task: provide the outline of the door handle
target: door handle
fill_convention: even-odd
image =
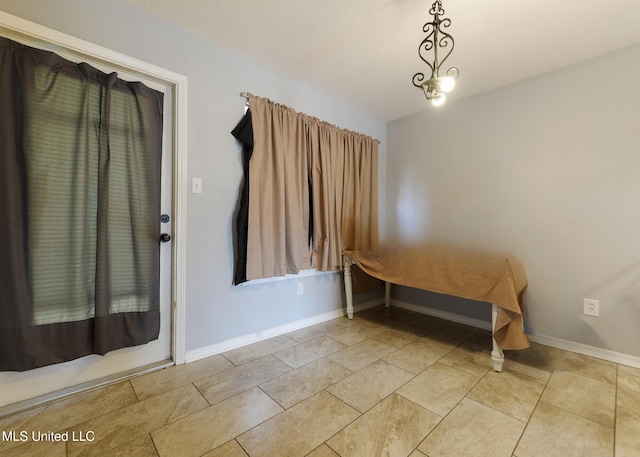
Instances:
[[[166,233],[162,233],[159,238],[159,241],[163,243],[165,243],[171,240],[171,235]]]

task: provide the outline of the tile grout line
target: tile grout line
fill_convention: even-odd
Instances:
[[[160,452],[152,436],[150,431],[148,434],[155,451],[155,452],[158,457],[162,457],[160,455]]]
[[[365,413],[362,413],[358,410],[341,399],[337,397],[330,392],[329,392],[324,389],[325,392],[333,397],[337,400],[343,403],[358,413],[359,415],[331,436],[324,440],[322,444],[324,444],[341,457],[343,457],[339,452],[331,447],[327,442],[340,433],[356,421],[363,417]]]
[[[248,450],[244,448],[241,444],[237,439],[237,437],[235,437],[231,440],[235,441],[242,450],[247,456],[251,457]],[[205,455],[207,454],[202,454]]]
[[[521,434],[516,443],[512,452],[515,457],[519,457],[515,453],[526,431],[535,412],[539,405],[542,401],[542,398],[555,371],[555,363],[554,368],[546,382],[544,387],[541,392],[536,403],[527,420]]]
[[[264,384],[270,381],[266,381],[266,382],[260,385],[256,386],[262,392],[266,395],[279,406],[284,410],[272,417],[276,417],[277,415],[281,414],[289,409],[289,408],[287,408],[279,402],[261,387]],[[298,402],[290,407],[290,408],[298,404],[302,402]],[[277,379],[279,378],[275,378],[273,379]]]
[[[133,384],[132,384],[130,379],[126,382],[129,383],[130,387],[134,394],[138,403],[141,401],[139,396]]]
[[[196,381],[189,383],[190,384],[195,388],[198,393],[205,401],[209,406],[207,407],[210,407],[214,405],[215,403],[213,404],[207,399],[203,392],[199,389],[195,383]]]
[[[418,444],[414,449],[414,451],[419,449],[418,448],[429,436],[445,419],[462,401],[463,399],[467,398],[468,393],[490,372],[488,370],[483,376],[479,377],[477,381],[473,385],[455,404],[444,416],[442,416],[440,421],[433,428]],[[443,356],[431,365],[423,370],[421,373],[425,371],[430,367],[440,362],[440,360],[447,355]],[[471,374],[462,370],[443,364],[451,368],[465,374]],[[427,408],[424,409],[431,412],[439,416],[440,415],[436,413]],[[459,344],[456,349],[462,347]],[[410,401],[412,400],[406,399]]]

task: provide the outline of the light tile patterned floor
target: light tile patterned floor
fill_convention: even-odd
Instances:
[[[377,457],[640,457],[640,370],[536,344],[527,350],[507,352],[503,373],[492,372],[490,358],[491,340],[488,332],[395,308],[380,307],[358,313],[353,320],[337,319],[178,367],[172,367],[62,400],[44,407],[0,419],[0,457],[18,456],[247,457]],[[31,432],[69,432],[69,438],[60,442],[31,440]],[[19,441],[20,432],[27,432],[29,440]],[[74,441],[70,438],[89,437],[91,441]],[[15,441],[8,439],[11,430],[17,432]]]

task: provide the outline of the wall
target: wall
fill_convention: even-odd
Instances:
[[[388,125],[389,157],[387,172],[387,228],[390,241],[399,242],[418,242],[429,236],[509,250],[522,260],[528,272],[529,284],[525,299],[527,330],[536,334],[583,344],[636,357],[640,356],[640,104],[640,44],[595,59],[392,122]],[[583,298],[600,299],[600,318],[582,316]],[[404,289],[402,300],[438,305],[432,297]],[[477,310],[467,303],[467,313],[476,318]],[[459,84],[465,84],[463,71]]]
[[[202,195],[189,194],[187,212],[187,261],[186,346],[188,353],[227,341],[340,309],[342,305],[341,282],[335,273],[304,278],[304,295],[297,295],[297,281],[286,280],[243,287],[232,287],[233,253],[233,217],[242,176],[241,149],[230,133],[243,114],[244,99],[238,95],[244,90],[271,99],[345,128],[361,132],[380,139],[380,195],[385,195],[386,123],[342,103],[296,81],[286,78],[243,57],[117,0],[59,0],[54,3],[48,0],[0,0],[0,10],[188,76],[188,176],[203,178]],[[381,217],[384,217],[384,197],[381,197]]]

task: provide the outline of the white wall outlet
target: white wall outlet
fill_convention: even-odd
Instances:
[[[585,298],[584,301],[583,309],[583,313],[584,315],[597,317],[599,316],[599,300]]]
[[[300,282],[297,286],[298,286],[298,293],[299,295],[304,294],[304,283]]]
[[[202,192],[202,179],[200,178],[192,178],[192,193],[197,194],[203,193]]]

